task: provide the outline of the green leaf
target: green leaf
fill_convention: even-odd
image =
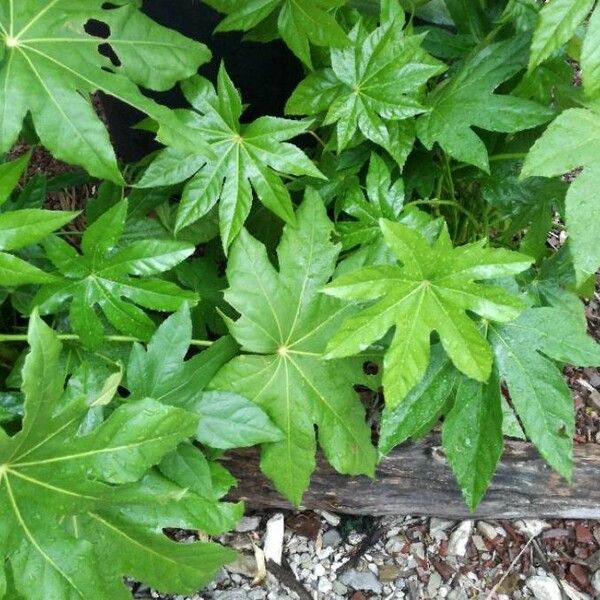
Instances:
[[[206,3],[220,11],[227,13],[227,17],[217,26],[217,31],[223,32],[237,30],[250,31],[277,15],[277,25],[280,35],[294,54],[308,66],[312,68],[310,45],[341,47],[349,44],[346,35],[331,13],[331,11],[345,4],[345,0],[249,0],[243,3],[233,2],[229,0],[206,0]]]
[[[0,153],[9,150],[20,133],[25,116],[29,113],[41,142],[60,160],[82,166],[95,176],[121,182],[122,178],[105,128],[92,107],[89,95],[101,91],[137,109],[159,123],[158,140],[180,147],[193,143],[176,114],[146,97],[137,86],[162,92],[170,88],[178,81],[194,74],[199,66],[209,60],[210,54],[204,45],[185,38],[176,32],[159,26],[141,12],[135,2],[120,1],[117,7],[109,7],[101,0],[85,0],[74,5],[61,1],[20,0],[18,10],[10,10],[6,3],[0,10],[0,29],[5,56],[0,66],[0,86],[6,91],[0,99]],[[111,32],[106,40],[86,34],[85,26],[90,19],[103,22]],[[119,66],[115,68],[110,59],[99,52],[99,46],[105,43],[109,45],[118,58]]]
[[[255,403],[235,393],[217,391],[204,393],[185,407],[191,412],[200,415],[201,419],[197,434],[198,441],[210,447],[224,450],[243,447],[247,447],[263,443],[281,441],[284,437],[282,433],[272,422],[263,410],[258,407]]]
[[[552,111],[534,102],[510,95],[493,93],[499,86],[524,68],[526,60],[527,36],[521,36],[487,46],[470,57],[450,79],[441,83],[428,97],[429,112],[417,120],[417,136],[430,151],[436,141],[449,156],[456,160],[473,165],[489,173],[489,164],[486,146],[471,127],[476,127],[489,131],[513,133],[543,124],[552,117]]]
[[[173,542],[161,533],[144,528],[123,518],[116,511],[106,514],[88,513],[81,523],[82,532],[93,542],[97,559],[103,564],[110,564],[111,572],[119,572],[146,582],[154,588],[160,591],[168,590],[176,594],[193,594],[210,582],[214,573],[223,565],[235,560],[237,554],[229,549],[210,543],[197,542],[192,544],[184,544]]]
[[[430,78],[444,71],[445,66],[421,49],[422,36],[404,35],[401,17],[395,17],[386,22],[372,33],[368,33],[361,23],[357,24],[350,34],[353,47],[331,50],[331,67],[312,73],[301,83],[287,103],[286,110],[289,114],[315,115],[326,112],[324,125],[336,125],[338,153],[349,146],[358,130],[366,138],[386,149],[398,163],[402,167],[412,147],[414,139],[414,128],[411,122],[405,120],[426,110],[419,101],[420,90]]]
[[[155,331],[154,323],[141,308],[169,312],[177,310],[186,302],[196,302],[196,294],[183,290],[171,282],[146,277],[168,271],[193,253],[194,247],[186,243],[167,240],[148,240],[132,243],[116,250],[123,231],[127,212],[127,200],[122,200],[94,222],[84,233],[81,246],[82,254],[78,253],[62,239],[53,238],[46,246],[48,256],[60,273],[61,279],[56,283],[42,287],[33,301],[44,315],[64,309],[70,304],[70,325],[87,347],[96,347],[102,342],[104,327],[96,312],[97,305],[110,324],[123,334],[148,340]]]
[[[588,96],[592,97],[597,96],[600,91],[600,5],[597,4],[589,20],[587,32],[584,39],[581,51],[581,66],[584,88]]]
[[[537,26],[534,32],[529,63],[529,70],[533,69],[547,59],[557,50],[570,41],[579,26],[589,14],[596,0],[552,0],[544,5],[539,14]]]
[[[209,143],[216,157],[207,159],[203,154],[180,155],[180,160],[187,161],[189,167],[172,171],[173,153],[168,149],[159,153],[138,185],[149,187],[180,182],[193,175],[192,179],[185,186],[177,215],[176,230],[179,231],[202,218],[219,202],[219,215],[222,244],[226,251],[240,231],[250,212],[254,191],[261,202],[272,212],[287,222],[294,223],[293,208],[289,192],[281,180],[281,174],[323,177],[306,155],[295,146],[285,141],[305,132],[310,123],[264,116],[249,124],[239,124],[243,109],[239,94],[222,65],[219,73],[217,91],[204,79],[197,77],[186,81],[183,87],[187,98],[198,112],[186,111],[189,128]]]
[[[514,407],[529,439],[535,444],[543,458],[565,478],[570,479],[572,467],[572,440],[575,428],[574,406],[570,391],[559,369],[553,361],[565,362],[579,366],[595,366],[600,364],[600,346],[586,335],[585,324],[571,313],[561,309],[548,307],[528,309],[513,323],[490,326],[490,336],[499,372],[507,387]]]
[[[515,236],[526,230],[520,245],[521,251],[539,260],[547,254],[547,244],[548,234],[553,224],[553,214],[563,206],[568,186],[565,182],[535,177],[519,180],[519,175],[523,162],[504,160],[492,164],[491,174],[482,178],[482,197],[496,210],[507,225],[501,239],[510,245]]]
[[[270,263],[264,247],[244,230],[232,247],[227,272],[230,287],[225,298],[242,316],[229,324],[231,333],[246,352],[223,367],[211,384],[213,390],[227,390],[244,395],[263,409],[284,435],[283,441],[263,445],[261,467],[285,496],[298,506],[314,469],[316,444],[314,426],[317,425],[320,445],[331,464],[341,473],[373,475],[376,455],[370,440],[370,430],[364,420],[364,410],[352,387],[363,380],[360,358],[323,362],[322,357],[328,339],[349,310],[336,300],[321,295],[317,292],[332,276],[340,248],[329,241],[332,227],[321,200],[316,192],[310,190],[297,212],[297,227],[286,226],[277,252],[279,272]]]
[[[452,410],[447,414],[444,422],[442,439],[444,451],[470,509],[474,511],[485,494],[495,471],[503,450],[502,415],[500,384],[495,372],[487,385],[465,378],[461,378]]]
[[[32,284],[43,284],[51,283],[56,281],[55,277],[47,273],[25,261],[15,256],[0,251],[0,286],[7,288],[23,285]]]
[[[0,206],[4,204],[15,189],[21,178],[25,172],[29,163],[31,156],[31,150],[17,159],[0,165]]]
[[[598,164],[598,158],[600,151],[600,115],[595,111],[582,108],[573,108],[565,111],[554,120],[543,134],[536,142],[527,156],[522,173],[522,177],[537,175],[548,177],[562,175],[578,167],[584,167],[583,173],[578,175],[570,187],[566,197],[565,217],[570,249],[577,275],[578,283],[582,283],[600,267],[600,249],[597,243],[595,225],[600,217],[600,203],[597,199],[596,184],[600,171]]]
[[[491,351],[476,322],[467,315],[467,310],[486,319],[503,322],[516,318],[524,306],[520,299],[499,287],[481,283],[481,280],[513,275],[527,269],[532,261],[524,255],[501,249],[484,248],[485,241],[453,248],[446,229],[432,245],[418,232],[402,224],[381,220],[381,226],[386,242],[402,265],[387,265],[368,267],[339,277],[323,289],[325,293],[343,299],[363,302],[381,299],[345,321],[328,344],[328,358],[338,358],[359,353],[381,338],[395,325],[395,334],[384,359],[383,385],[388,406],[392,408],[398,405],[425,374],[429,361],[431,333],[436,330],[446,351],[458,370],[478,381],[485,382],[490,377],[492,362]]]
[[[65,211],[54,211],[35,209],[24,209],[0,214],[0,250],[15,250],[38,242],[54,231],[60,228],[75,218],[80,213]]]
[[[164,321],[153,336],[145,350],[139,343],[133,346],[127,370],[127,386],[131,393],[131,399],[152,398],[162,403],[185,408],[193,406],[220,368],[237,354],[237,346],[230,337],[223,337],[206,350],[184,362],[185,357],[192,340],[192,326],[189,309],[184,305],[179,311]]]
[[[136,491],[137,481],[196,430],[195,418],[184,410],[163,405],[148,399],[120,406],[101,424],[89,434],[82,434],[81,427],[89,407],[86,397],[63,395],[64,376],[60,367],[61,343],[34,311],[30,321],[28,338],[31,349],[23,366],[23,393],[25,397],[25,414],[21,430],[12,437],[0,439],[0,559],[10,570],[16,593],[28,600],[39,600],[50,597],[57,600],[88,599],[91,592],[98,599],[125,599],[131,596],[123,584],[123,576],[145,579],[165,592],[192,593],[207,582],[222,564],[234,558],[234,553],[213,544],[178,545],[168,540],[161,532],[163,528],[177,525],[181,520],[174,509],[159,517],[153,511],[158,501]],[[164,501],[175,507],[183,500],[182,514],[192,513],[192,495],[172,481]],[[145,522],[130,522],[128,514],[137,510],[146,514]],[[232,510],[224,504],[224,521]],[[105,389],[114,387],[114,381],[108,380]]]
[[[392,408],[386,406],[382,415],[379,443],[379,451],[383,454],[389,453],[393,448],[418,435],[422,430],[423,426],[438,420],[446,405],[455,387],[457,376],[457,372],[443,349],[439,345],[432,348],[431,359],[426,373],[423,378],[415,388],[411,390],[403,402]]]

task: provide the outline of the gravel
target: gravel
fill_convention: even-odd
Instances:
[[[251,515],[241,524],[244,530],[222,536],[217,540],[241,552],[239,560],[221,571],[213,583],[189,600],[298,600],[298,595],[288,587],[291,581],[302,594],[301,600],[412,600],[429,599],[468,600],[474,598],[482,600],[592,600],[600,597],[600,522],[564,520],[493,521],[487,520],[458,522],[414,517],[388,517],[381,519],[363,519],[305,512]],[[265,573],[261,581],[255,553],[263,552],[269,522],[269,544],[279,545],[273,536],[282,535],[282,565],[277,571]],[[187,600],[180,596],[162,596],[142,587],[135,596],[140,599]],[[375,530],[381,533],[377,542],[357,556],[357,551]]]

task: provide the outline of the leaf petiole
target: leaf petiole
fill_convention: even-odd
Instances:
[[[111,343],[140,343],[144,341],[142,339],[131,336],[109,335],[104,337],[104,341]],[[0,334],[0,343],[27,341],[27,334]],[[214,341],[191,339],[191,346],[202,347],[209,347],[213,345]],[[80,337],[75,334],[57,334],[57,338],[62,341],[79,341]]]

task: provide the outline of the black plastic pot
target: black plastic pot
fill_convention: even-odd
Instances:
[[[304,74],[299,62],[280,41],[267,44],[242,41],[242,35],[237,33],[213,34],[215,28],[223,16],[197,0],[145,0],[143,11],[161,24],[208,45],[214,55],[211,63],[202,67],[200,73],[214,82],[221,62],[224,61],[231,77],[242,93],[244,103],[249,104],[246,115],[249,120],[265,114],[281,116],[285,102]],[[135,110],[110,97],[102,96],[102,102],[107,116],[109,129],[119,158],[126,162],[137,161],[156,147],[148,134],[130,128],[144,116]],[[169,92],[149,95],[171,108],[186,107],[186,102],[177,88]]]

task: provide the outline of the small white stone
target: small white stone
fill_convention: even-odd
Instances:
[[[327,578],[323,577],[321,577],[318,582],[318,584],[317,589],[319,593],[324,594],[328,594],[332,591],[333,587],[332,583]]]
[[[478,535],[473,535],[472,539],[475,547],[478,551],[478,552],[483,553],[488,551],[487,546],[486,546],[482,537]]]
[[[282,513],[278,513],[269,519],[266,525],[266,530],[264,544],[264,554],[267,561],[271,560],[280,565],[281,561],[283,549],[284,527],[284,517]]]
[[[532,537],[536,537],[543,531],[550,528],[550,524],[545,521],[537,519],[524,519],[516,522],[515,525],[518,531],[523,534],[530,538]]]
[[[484,521],[479,521],[477,524],[477,529],[480,534],[486,539],[491,540],[495,539],[499,535],[498,532],[494,526]]]
[[[533,594],[536,600],[562,600],[562,596],[560,588],[555,579],[547,576],[538,576],[529,577],[526,581],[526,584]]]
[[[437,531],[446,531],[455,525],[455,521],[437,518],[434,517],[430,519],[429,530],[431,535],[432,534]]]
[[[561,580],[561,585],[567,597],[571,600],[593,600],[590,596],[577,590],[570,584],[565,580]]]
[[[236,526],[235,531],[239,533],[249,532],[257,530],[260,524],[261,518],[256,516],[254,517],[244,517],[240,520]]]
[[[594,574],[591,579],[591,583],[597,593],[600,594],[600,570],[599,570],[594,573]]]
[[[315,576],[320,577],[324,576],[326,572],[326,571],[325,567],[321,564],[317,564],[314,568],[313,572]]]
[[[456,556],[465,556],[468,542],[473,528],[473,521],[467,520],[469,521],[463,521],[451,534],[448,546],[448,554]]]
[[[339,516],[324,510],[320,511],[317,511],[324,520],[332,527],[336,527],[340,524],[341,520]]]

